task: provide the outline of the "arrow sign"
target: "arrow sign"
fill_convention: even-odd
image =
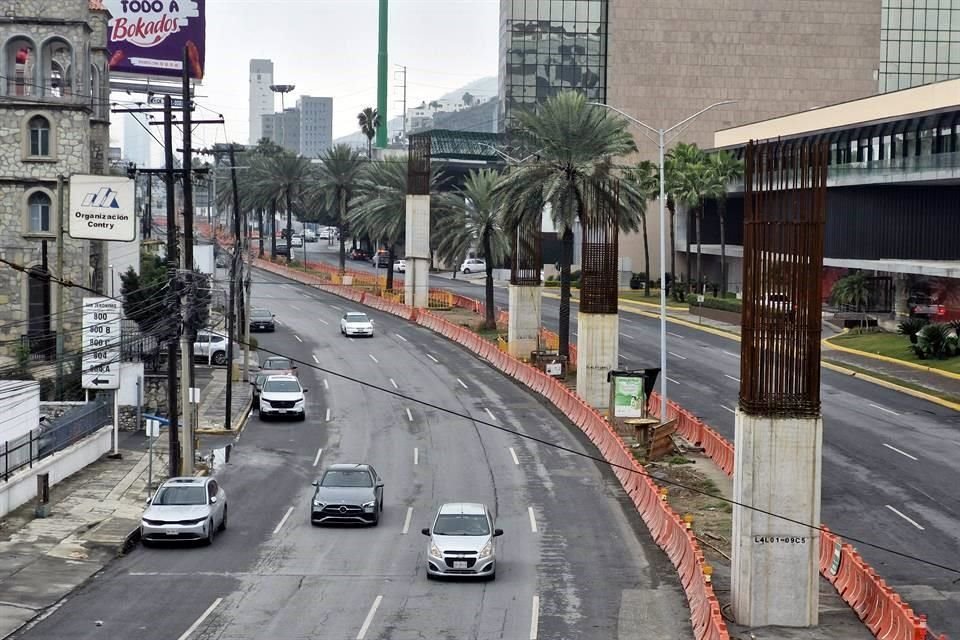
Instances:
[[[91,380],[92,384],[99,386],[107,384],[111,381],[103,378],[98,377]]]

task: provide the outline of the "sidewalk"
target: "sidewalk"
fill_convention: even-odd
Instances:
[[[148,453],[148,441],[142,430],[120,433],[119,458],[103,457],[50,489],[50,510],[47,518],[36,518],[32,501],[0,519],[0,638],[5,638],[79,587],[114,558],[128,550],[137,540],[140,520],[148,494],[148,480],[152,480],[152,489],[167,476],[169,447],[166,429],[154,442],[152,470]],[[206,433],[221,433],[224,419],[226,369],[217,369],[201,393],[201,427],[205,420],[218,427]],[[245,424],[251,398],[250,384],[234,383],[232,433],[238,433]],[[215,436],[209,439],[213,445],[224,444]]]
[[[227,369],[214,369],[212,378],[201,393],[201,401],[197,429],[197,433],[216,434],[226,434],[239,431],[251,408],[252,396],[252,387],[247,381],[235,380],[232,387],[231,406],[231,427],[229,431],[225,429],[226,407]],[[255,371],[258,367],[257,361],[252,357],[250,370]]]

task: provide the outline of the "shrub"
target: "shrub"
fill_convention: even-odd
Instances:
[[[723,298],[716,298],[705,296],[703,303],[697,302],[695,297],[692,297],[688,300],[691,311],[698,307],[708,308],[737,313],[742,313],[742,300]]]
[[[579,282],[581,278],[582,273],[581,270],[576,270],[571,272],[571,281],[574,282]]]
[[[636,290],[643,288],[646,280],[646,274],[640,273],[633,273],[630,280],[629,285],[631,289]]]
[[[913,349],[921,359],[927,358],[946,359],[957,352],[957,337],[946,324],[935,323],[924,326],[918,334],[917,344]]]
[[[927,319],[915,317],[899,322],[897,330],[898,334],[907,336],[912,344],[917,344],[918,340],[918,334],[928,323]]]

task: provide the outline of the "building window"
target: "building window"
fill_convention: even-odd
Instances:
[[[38,190],[28,197],[29,221],[28,226],[30,233],[47,233],[51,232],[50,219],[51,199],[47,194]]]
[[[29,156],[50,157],[50,123],[44,116],[35,116],[29,120]]]
[[[51,303],[49,274],[40,267],[34,267],[29,270],[28,285],[28,334],[35,336],[42,336],[50,333],[50,317]]]

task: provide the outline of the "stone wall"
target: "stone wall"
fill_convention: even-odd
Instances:
[[[168,411],[167,391],[168,387],[167,383],[167,379],[165,375],[148,375],[144,375],[144,412],[156,415],[166,416]]]

